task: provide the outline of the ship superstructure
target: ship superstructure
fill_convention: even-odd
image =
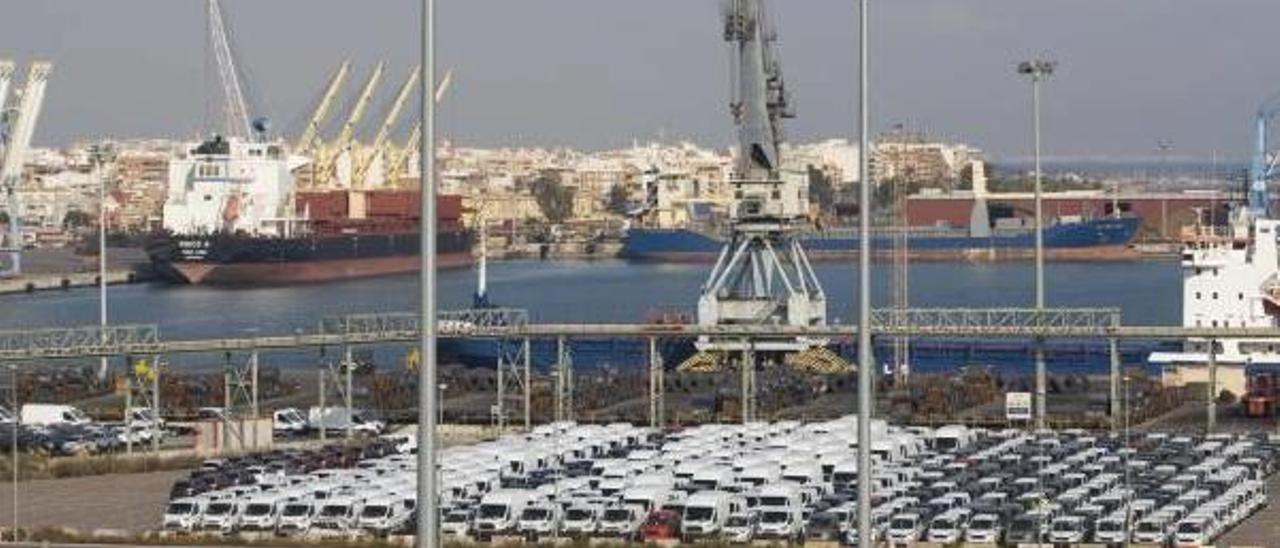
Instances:
[[[1232,328],[1280,328],[1280,246],[1276,243],[1280,232],[1280,219],[1273,218],[1268,186],[1274,170],[1267,143],[1268,125],[1280,106],[1279,97],[1268,102],[1259,110],[1256,121],[1256,147],[1251,171],[1247,203],[1234,209],[1223,226],[1205,218],[1185,229],[1180,263],[1183,283],[1182,323],[1184,327]],[[1250,366],[1280,365],[1280,346],[1275,341],[1225,338],[1216,340],[1192,339],[1185,341],[1183,352],[1155,352],[1150,357],[1150,362],[1162,367],[1165,384],[1210,383],[1209,362],[1214,362],[1214,395],[1226,390],[1240,397],[1247,391],[1247,374]]]
[[[294,183],[281,143],[252,141],[216,137],[193,145],[184,153],[170,161],[167,196],[163,209],[163,225],[165,230],[177,234],[237,233],[254,236],[288,236],[297,222],[293,207]]]

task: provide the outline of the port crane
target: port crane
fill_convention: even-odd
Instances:
[[[350,60],[345,60],[340,66],[328,84],[320,102],[295,146],[295,151],[299,154],[313,156],[320,143],[320,133],[322,126],[328,118],[350,72],[351,64]]]
[[[315,171],[322,182],[331,182],[336,180],[346,185],[352,184],[350,165],[353,153],[355,132],[364,117],[383,76],[385,69],[385,62],[379,62],[365,83],[352,109],[328,151],[323,156],[323,160]],[[344,159],[347,162],[343,170]]]
[[[419,69],[415,67],[399,90],[367,153],[362,157],[354,172],[353,185],[363,188],[370,188],[374,182],[369,179],[371,169],[377,161],[387,159],[386,148],[392,131],[399,121],[401,114],[418,82]]]
[[[1269,154],[1269,134],[1270,124],[1280,112],[1280,94],[1275,94],[1261,104],[1255,118],[1255,142],[1251,160],[1247,210],[1254,219],[1269,217],[1270,209],[1269,182],[1275,173],[1277,157]]]
[[[21,182],[25,158],[42,108],[48,79],[52,71],[52,64],[47,62],[35,62],[30,65],[16,110],[5,109],[6,97],[15,68],[12,62],[0,61],[0,113],[4,114],[6,139],[3,160],[0,166],[0,192],[4,193],[9,217],[7,235],[0,244],[0,252],[8,256],[8,265],[0,271],[0,277],[13,277],[21,274],[21,254],[23,245],[21,222],[21,197],[18,191]]]
[[[210,46],[214,55],[222,86],[224,103],[223,109],[225,137],[247,139],[255,133],[254,126],[250,120],[248,107],[243,92],[233,50],[232,50],[221,7],[220,0],[208,0],[207,5],[210,36]]]
[[[422,129],[420,120],[414,125],[404,146],[386,155],[391,158],[384,166],[386,173],[384,177],[385,181],[393,182],[400,170],[407,170],[407,163],[412,153],[417,151],[417,144],[420,138]],[[438,84],[433,95],[433,100],[438,104],[442,102],[447,94],[452,84],[454,70],[450,69]]]
[[[742,325],[826,326],[826,294],[796,236],[809,222],[808,173],[784,170],[781,162],[782,120],[795,115],[775,51],[777,38],[765,15],[764,0],[733,0],[726,5],[723,34],[731,49],[733,90],[729,108],[738,131],[737,158],[730,184],[735,199],[730,207],[730,235],[701,290],[697,311],[698,324],[709,326]],[[780,357],[798,367],[838,367],[839,358],[825,349],[826,339],[801,336],[763,336],[746,339],[703,336],[695,343],[700,352],[683,365],[683,369],[717,369],[730,353],[742,353],[743,387],[753,386],[756,352]],[[753,390],[744,387],[744,419],[749,416]]]

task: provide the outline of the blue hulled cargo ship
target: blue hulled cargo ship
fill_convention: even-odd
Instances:
[[[1034,230],[1026,228],[1006,228],[994,227],[987,236],[974,236],[969,229],[913,229],[908,232],[908,249],[912,258],[930,260],[997,260],[1030,258],[1034,251]],[[1127,258],[1135,255],[1128,245],[1135,237],[1142,223],[1140,217],[1121,216],[1054,223],[1044,228],[1044,244],[1050,259],[1100,259]],[[623,238],[622,257],[635,260],[679,262],[714,262],[726,239],[718,233],[690,228],[630,228]],[[798,239],[812,259],[842,259],[855,256],[861,238],[854,227],[805,232]],[[873,232],[873,249],[887,253],[893,248],[894,232]]]

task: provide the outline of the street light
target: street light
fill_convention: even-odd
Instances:
[[[1123,377],[1124,389],[1124,428],[1125,460],[1125,474],[1124,478],[1125,482],[1127,495],[1130,500],[1126,501],[1125,526],[1125,535],[1124,546],[1127,548],[1129,544],[1128,532],[1132,518],[1132,510],[1131,506],[1132,498],[1132,492],[1129,461],[1131,457],[1130,418],[1130,385],[1131,377],[1127,375]]]
[[[13,514],[12,518],[13,528],[13,542],[18,543],[19,511],[19,463],[18,442],[19,432],[21,425],[21,418],[18,394],[17,369],[16,365],[10,364],[8,368],[10,373],[12,405],[13,405],[11,439],[12,491],[12,502]]]
[[[445,411],[444,398],[445,391],[449,388],[447,383],[441,383],[438,385],[439,395],[439,405],[438,403],[439,413],[438,422],[443,425],[444,422]]]
[[[1035,287],[1035,304],[1038,320],[1042,318],[1045,301],[1043,232],[1043,207],[1042,184],[1041,148],[1040,83],[1053,74],[1057,62],[1042,60],[1031,60],[1019,63],[1017,70],[1019,74],[1029,76],[1032,84],[1034,172]],[[1047,377],[1044,350],[1044,337],[1035,337],[1036,425],[1038,429],[1044,429],[1046,417]]]

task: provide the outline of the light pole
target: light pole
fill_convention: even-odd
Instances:
[[[858,324],[858,399],[857,433],[858,445],[857,477],[858,493],[857,518],[858,546],[866,548],[872,546],[871,521],[871,443],[872,389],[874,362],[870,336],[871,318],[870,308],[871,292],[870,278],[871,180],[870,168],[869,55],[869,21],[868,12],[869,0],[859,0],[859,7],[859,140],[859,170],[860,186],[859,209],[859,278],[858,297],[859,301]]]
[[[1124,443],[1126,452],[1125,463],[1125,481],[1127,497],[1125,519],[1125,532],[1124,547],[1129,547],[1129,536],[1128,534],[1132,517],[1132,511],[1131,507],[1132,497],[1129,460],[1131,456],[1130,417],[1130,385],[1131,377],[1127,375],[1123,377],[1124,389]]]
[[[105,174],[105,165],[112,157],[108,144],[95,144],[90,147],[90,155],[94,165],[96,177],[98,178],[99,196],[98,249],[99,320],[105,336],[105,331],[108,319],[107,302],[106,257],[106,244],[107,220],[106,197],[107,178]],[[108,358],[104,356],[100,360],[98,375],[99,380],[105,379],[108,368]]]
[[[1033,60],[1020,63],[1017,68],[1018,73],[1030,77],[1032,92],[1034,167],[1034,191],[1035,271],[1035,306],[1037,313],[1037,323],[1042,323],[1045,301],[1043,230],[1043,210],[1041,148],[1040,83],[1054,73],[1056,61]],[[1037,429],[1045,428],[1046,413],[1047,379],[1043,337],[1035,337],[1035,350],[1036,424]]]
[[[444,424],[445,418],[445,406],[444,404],[445,392],[448,388],[448,384],[444,383],[440,383],[438,386],[439,393],[438,406],[439,410],[438,423]]]
[[[19,464],[18,441],[21,425],[21,419],[18,395],[17,366],[9,365],[11,388],[11,395],[13,407],[13,424],[10,449],[11,453],[12,475],[12,501],[13,513],[12,517],[13,529],[13,542],[18,543],[19,513]]]
[[[422,0],[420,34],[420,124],[422,129],[419,142],[420,178],[420,303],[419,318],[420,332],[419,347],[423,357],[418,372],[419,403],[417,433],[419,448],[417,463],[418,474],[416,490],[418,496],[416,542],[420,548],[436,548],[439,544],[438,530],[439,506],[437,482],[436,427],[437,373],[436,262],[435,258],[437,235],[435,113],[436,51],[435,0]]]

